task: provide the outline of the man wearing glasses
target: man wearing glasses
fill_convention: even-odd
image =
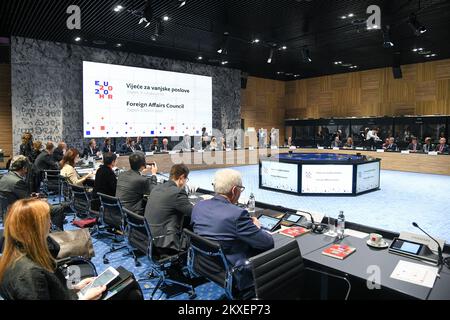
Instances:
[[[262,230],[259,221],[254,217],[250,217],[248,211],[239,207],[236,205],[241,194],[245,189],[242,185],[242,178],[238,171],[230,169],[222,169],[215,174],[214,181],[214,190],[216,194],[212,199],[199,202],[194,207],[192,213],[192,219],[193,231],[203,237],[219,242],[229,263],[241,270],[236,274],[236,288],[241,291],[253,287],[253,281],[250,270],[246,264],[246,260],[250,257],[259,253],[274,248],[274,242],[272,236],[268,233]]]

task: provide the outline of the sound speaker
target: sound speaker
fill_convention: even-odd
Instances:
[[[392,71],[393,71],[393,75],[394,79],[401,79],[402,77],[402,73],[400,59],[400,53],[396,52],[394,55]]]
[[[241,73],[241,89],[246,89],[248,76],[248,73]]]

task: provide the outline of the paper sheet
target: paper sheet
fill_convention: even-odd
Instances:
[[[400,260],[397,265],[392,274],[391,273],[391,278],[403,281],[430,288],[434,287],[435,280],[438,273],[438,268],[430,266],[426,266],[421,264],[404,261]]]
[[[346,235],[358,238],[363,239],[369,236],[369,234],[367,233],[362,232],[350,229],[345,229],[344,231],[344,235]]]

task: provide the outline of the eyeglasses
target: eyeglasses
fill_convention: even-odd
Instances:
[[[240,192],[242,192],[246,189],[245,188],[244,186],[237,186],[235,187],[239,188]]]

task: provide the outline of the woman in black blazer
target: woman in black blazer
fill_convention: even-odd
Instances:
[[[78,298],[77,292],[92,282],[94,278],[89,278],[80,282],[71,289],[55,275],[55,262],[49,250],[47,239],[50,229],[50,208],[47,202],[37,199],[23,199],[15,202],[9,209],[4,231],[5,242],[3,254],[0,260],[0,295],[6,300],[74,300]],[[103,286],[89,289],[81,299],[88,300],[99,299],[107,287]]]

